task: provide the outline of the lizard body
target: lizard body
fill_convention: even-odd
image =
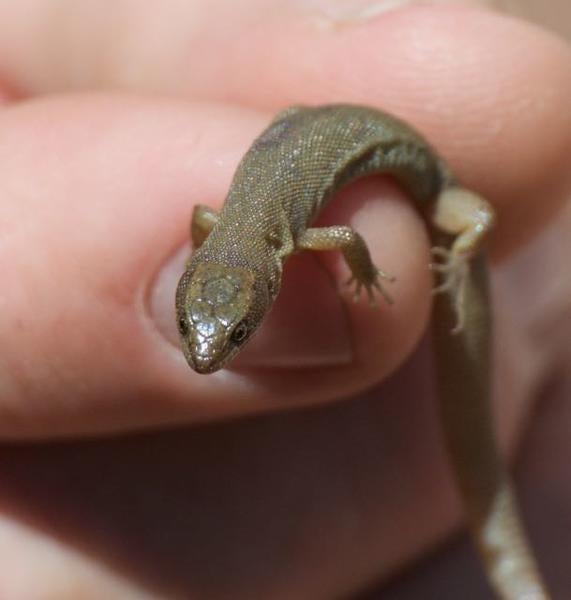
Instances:
[[[389,299],[382,282],[392,278],[374,266],[363,238],[347,226],[311,228],[312,221],[339,188],[360,177],[376,174],[389,174],[406,190],[425,215],[435,246],[433,251],[439,262],[433,268],[444,276],[434,303],[433,334],[443,427],[450,459],[473,533],[491,584],[499,598],[507,600],[544,600],[548,598],[524,535],[509,478],[496,450],[490,411],[490,338],[491,332],[486,265],[481,246],[495,219],[492,207],[476,194],[460,187],[430,145],[404,122],[372,108],[349,105],[331,105],[312,108],[294,106],[278,114],[244,156],[236,172],[225,203],[219,215],[204,206],[196,206],[190,228],[195,250],[179,283],[176,296],[177,321],[186,360],[195,371],[208,374],[224,366],[247,342],[270,308],[280,288],[283,264],[295,250],[341,250],[351,272],[357,297],[363,287],[371,300],[377,291]]]

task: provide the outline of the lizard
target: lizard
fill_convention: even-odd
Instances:
[[[364,239],[349,226],[310,227],[313,220],[341,187],[359,178],[379,174],[392,177],[416,203],[429,228],[435,258],[431,267],[442,279],[434,291],[432,334],[442,427],[448,456],[475,543],[496,596],[504,600],[545,600],[549,598],[525,533],[510,478],[497,449],[491,413],[491,316],[485,243],[496,221],[494,208],[482,196],[461,186],[439,155],[420,134],[399,118],[370,107],[347,104],[332,104],[314,107],[294,106],[279,112],[244,155],[234,175],[225,203],[219,213],[202,204],[195,207],[191,221],[191,237],[194,249],[176,289],[176,319],[184,354],[191,368],[206,375],[224,367],[248,342],[270,309],[280,289],[284,263],[294,252],[340,250],[349,269],[356,299],[365,291],[372,303],[378,293],[390,302],[387,285],[394,278],[374,265]]]

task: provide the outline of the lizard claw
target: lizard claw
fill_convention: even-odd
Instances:
[[[388,304],[393,304],[393,299],[385,289],[380,280],[384,280],[393,283],[396,279],[395,277],[379,269],[375,268],[373,276],[370,280],[365,281],[354,274],[347,280],[346,285],[349,286],[355,283],[355,288],[352,297],[354,302],[360,301],[359,300],[363,286],[368,296],[370,307],[377,307],[376,292],[380,293],[381,295]]]
[[[434,287],[432,291],[433,295],[447,293],[451,296],[451,300],[456,314],[457,321],[451,333],[458,334],[463,330],[465,321],[465,310],[464,301],[466,280],[469,273],[469,258],[465,256],[460,255],[449,249],[441,247],[432,248],[432,254],[437,258],[441,259],[442,262],[430,263],[430,269],[434,272],[442,274],[442,282],[438,285]]]

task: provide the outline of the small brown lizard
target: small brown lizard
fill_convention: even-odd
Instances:
[[[244,347],[271,307],[279,291],[284,262],[297,250],[341,250],[352,275],[356,297],[364,289],[372,301],[376,291],[389,300],[384,284],[392,278],[374,265],[363,238],[348,226],[310,227],[312,221],[340,187],[358,178],[375,174],[391,175],[419,205],[431,231],[437,263],[432,267],[444,276],[434,303],[433,330],[437,376],[442,408],[442,420],[449,456],[471,527],[491,584],[499,598],[509,600],[544,600],[548,598],[524,534],[510,480],[497,452],[490,411],[490,342],[491,330],[486,267],[481,245],[496,219],[492,208],[484,199],[460,186],[428,143],[404,122],[372,108],[349,105],[331,105],[312,108],[294,106],[280,113],[256,140],[241,161],[220,215],[205,206],[195,207],[190,232],[195,250],[178,285],[176,296],[177,322],[187,362],[198,373],[210,373],[221,368]]]

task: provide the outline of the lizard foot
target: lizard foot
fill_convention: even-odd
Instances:
[[[374,307],[377,306],[376,298],[375,296],[376,292],[380,293],[381,295],[388,304],[392,304],[393,300],[381,282],[383,280],[391,283],[395,281],[395,277],[375,267],[373,276],[364,280],[354,274],[347,280],[346,285],[349,286],[355,283],[355,288],[352,297],[354,302],[360,301],[359,300],[362,288],[364,287],[368,297],[370,306]]]
[[[431,271],[442,274],[442,282],[433,289],[433,294],[448,293],[451,297],[457,320],[456,324],[451,333],[458,334],[463,330],[465,321],[465,309],[464,302],[466,281],[469,273],[469,258],[458,254],[451,250],[443,247],[434,247],[431,254],[440,262],[434,262],[430,264]]]

